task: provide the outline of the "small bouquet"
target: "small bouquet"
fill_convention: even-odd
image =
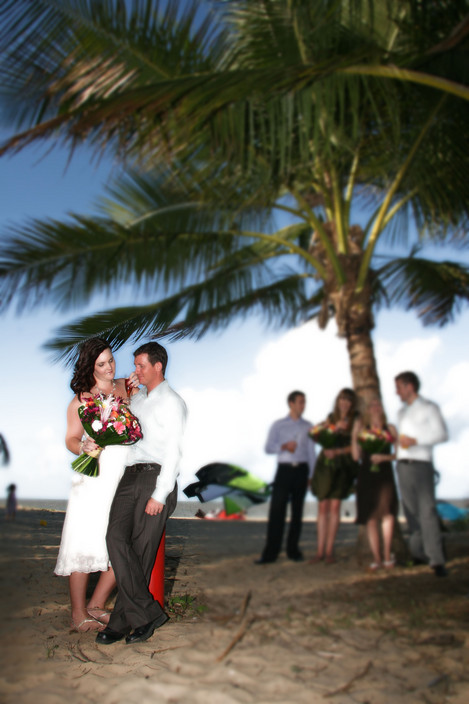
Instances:
[[[389,453],[389,445],[394,442],[394,438],[388,430],[384,429],[374,429],[370,430],[364,430],[360,432],[357,438],[358,442],[365,452],[370,455],[375,454],[379,454],[388,451]],[[369,471],[377,472],[381,469],[378,464],[372,464]]]
[[[325,421],[314,426],[310,429],[308,434],[313,441],[326,449],[332,449],[338,446],[338,438],[336,426],[332,423]],[[332,461],[325,457],[325,463],[328,464]]]
[[[143,437],[139,421],[130,411],[123,398],[99,394],[85,400],[82,406],[77,410],[85,432],[100,446],[93,456],[85,452],[72,462],[72,468],[79,473],[92,477],[99,476],[98,457],[104,447],[111,445],[130,445],[135,443]]]

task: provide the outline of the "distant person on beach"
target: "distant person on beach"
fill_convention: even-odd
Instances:
[[[410,551],[416,563],[429,563],[437,577],[447,576],[440,525],[436,508],[433,457],[433,446],[448,439],[448,432],[439,407],[434,403],[419,396],[420,382],[415,372],[407,371],[395,376],[396,392],[404,404],[398,415],[398,432],[397,471],[403,507],[410,533],[409,544]]]
[[[335,540],[340,522],[340,513],[341,501],[345,499],[351,494],[356,477],[357,469],[357,464],[352,457],[351,450],[351,433],[353,424],[357,417],[357,397],[353,389],[345,388],[340,391],[335,400],[333,410],[325,421],[318,426],[328,439],[320,453],[313,476],[311,488],[319,503],[317,523],[317,549],[316,554],[308,563],[315,564],[324,561],[326,565],[335,563],[334,548]]]
[[[15,520],[16,516],[17,507],[16,488],[16,484],[10,484],[7,488],[6,516],[6,520]]]
[[[362,417],[355,421],[352,432],[352,454],[355,460],[360,460],[356,488],[356,524],[365,525],[369,544],[374,560],[368,567],[371,572],[382,568],[391,569],[395,566],[395,560],[391,553],[394,525],[398,510],[398,500],[393,471],[392,462],[395,457],[393,446],[397,440],[397,429],[387,421],[380,398],[375,398],[369,402]],[[380,525],[383,538],[383,555],[381,555],[380,536]]]
[[[286,417],[276,421],[270,429],[265,448],[267,454],[276,454],[278,459],[277,469],[274,481],[269,513],[266,544],[261,556],[254,564],[263,564],[275,562],[281,550],[286,516],[287,506],[290,501],[291,515],[286,547],[287,557],[294,561],[302,561],[304,557],[299,547],[299,542],[302,525],[303,507],[309,478],[314,468],[315,460],[315,451],[313,443],[309,440],[308,432],[313,424],[302,418],[306,403],[306,395],[300,391],[292,391],[287,398],[289,413]]]
[[[185,402],[169,385],[165,378],[168,355],[165,348],[155,342],[148,342],[135,351],[135,367],[139,383],[144,385],[132,399],[131,410],[139,417],[144,438],[129,448],[126,469],[117,489],[110,513],[107,541],[110,558],[116,574],[118,590],[115,606],[106,629],[97,634],[96,641],[101,644],[111,644],[125,638],[127,643],[144,642],[153,635],[155,629],[163,625],[168,619],[161,605],[153,597],[148,588],[157,552],[168,518],[175,510],[177,499],[177,479],[187,412]]]
[[[79,632],[102,629],[110,616],[105,609],[106,602],[116,584],[114,573],[110,565],[106,544],[106,535],[110,507],[123,469],[128,448],[120,446],[103,448],[99,458],[99,476],[91,477],[74,473],[55,571],[56,575],[69,576],[69,581],[72,617],[70,627]],[[78,410],[84,399],[97,394],[118,396],[124,399],[128,398],[124,379],[115,379],[115,362],[109,343],[101,338],[91,338],[82,344],[70,386],[75,393],[67,411],[66,447],[74,454],[91,453],[98,449],[97,444],[84,433]],[[101,575],[90,599],[86,604],[86,592],[90,573],[100,571]]]

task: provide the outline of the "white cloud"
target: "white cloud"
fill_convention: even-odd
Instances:
[[[303,390],[308,398],[305,417],[313,422],[323,419],[331,409],[335,396],[340,388],[351,385],[348,359],[344,341],[337,338],[333,324],[325,331],[320,331],[314,322],[290,331],[274,342],[270,342],[261,347],[255,361],[254,372],[234,382],[237,387],[223,392],[214,389],[197,389],[189,387],[179,390],[187,403],[190,413],[181,481],[181,486],[194,479],[192,473],[205,464],[214,461],[224,461],[242,466],[261,478],[271,481],[275,469],[275,457],[267,457],[263,450],[269,427],[277,418],[287,415],[288,409],[286,399],[289,392],[295,389]]]
[[[227,362],[226,376],[230,382],[221,389],[215,388],[211,377],[210,362],[220,364],[218,339],[199,343],[207,346],[203,365],[199,360],[194,383],[177,386],[178,372],[182,375],[193,367],[190,353],[183,370],[184,355],[180,356],[171,381],[186,401],[189,409],[189,418],[180,483],[181,488],[195,479],[194,472],[206,463],[224,461],[242,466],[261,478],[270,481],[275,471],[275,457],[264,454],[264,445],[269,427],[274,420],[287,414],[286,396],[293,389],[304,390],[307,396],[306,418],[315,423],[327,415],[340,388],[351,385],[348,356],[345,341],[337,338],[334,324],[323,332],[312,322],[281,335],[275,340],[259,344],[255,361],[246,374],[239,365],[235,373]],[[469,383],[469,365],[461,351],[457,360],[453,345],[446,343],[444,334],[410,334],[407,340],[396,343],[390,336],[388,327],[385,334],[381,333],[375,347],[385,406],[391,421],[395,419],[400,402],[394,391],[394,375],[405,369],[414,369],[422,379],[422,394],[439,403],[450,428],[450,442],[436,448],[435,463],[442,476],[438,489],[439,496],[450,498],[469,496],[469,405],[466,400]],[[12,466],[3,474],[5,485],[13,481],[19,485],[19,495],[28,498],[67,498],[71,477],[70,463],[73,458],[64,445],[66,407],[70,399],[67,370],[48,366],[41,375],[44,390],[38,399],[29,398],[10,405],[2,420],[0,429],[9,443],[12,456]],[[16,379],[13,375],[4,380],[5,399],[19,398]],[[18,365],[26,365],[28,352],[26,348],[14,351]],[[233,347],[244,344],[238,329],[232,336]],[[228,330],[224,344],[231,338]]]
[[[180,486],[195,480],[193,473],[204,464],[215,461],[224,461],[240,465],[265,480],[271,480],[275,467],[275,458],[266,456],[262,450],[271,422],[287,413],[286,397],[290,391],[297,388],[307,393],[306,417],[313,422],[323,419],[331,409],[335,396],[341,387],[351,385],[348,357],[344,341],[337,338],[334,326],[330,325],[326,331],[320,331],[315,323],[308,323],[261,347],[256,359],[254,373],[238,380],[232,389],[221,391],[189,387],[179,390],[190,408],[190,418]],[[469,474],[467,470],[469,451],[468,433],[461,430],[469,427],[469,408],[460,389],[469,387],[469,363],[463,362],[447,369],[438,362],[445,355],[441,338],[434,334],[430,337],[414,337],[398,344],[385,339],[377,343],[376,350],[384,402],[390,421],[395,420],[401,402],[395,394],[394,377],[402,370],[416,370],[422,381],[422,394],[439,403],[450,428],[450,442],[435,449],[435,464],[441,475],[437,493],[443,497],[455,498],[469,496]]]

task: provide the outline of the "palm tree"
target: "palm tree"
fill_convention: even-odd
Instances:
[[[271,321],[290,326],[316,316],[323,328],[332,316],[347,342],[354,386],[363,399],[380,392],[371,336],[374,309],[382,303],[400,303],[417,310],[424,323],[446,324],[469,293],[469,269],[457,262],[424,259],[418,249],[424,243],[464,242],[469,187],[465,169],[468,88],[461,59],[469,27],[463,2],[385,2],[281,0],[227,3],[221,25],[199,18],[195,6],[179,13],[172,3],[158,16],[159,2],[63,2],[2,2],[16,22],[3,65],[10,106],[23,108],[22,119],[37,124],[13,140],[6,148],[19,147],[46,135],[57,134],[73,143],[84,138],[115,149],[135,166],[113,185],[97,216],[75,216],[63,222],[37,221],[10,229],[0,262],[1,294],[5,306],[15,297],[23,304],[48,299],[67,306],[104,290],[112,295],[126,281],[146,302],[84,318],[61,330],[51,346],[71,359],[84,336],[104,334],[118,347],[132,337],[200,335],[241,315],[260,310]],[[410,219],[415,220],[419,237],[405,237]],[[362,224],[354,224],[358,206],[368,216]],[[290,218],[279,228],[278,213]]]

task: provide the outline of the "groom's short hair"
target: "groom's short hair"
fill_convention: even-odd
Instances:
[[[411,385],[416,393],[418,393],[420,386],[420,381],[418,377],[414,372],[410,371],[400,372],[395,378],[395,381],[400,381],[405,384]]]
[[[162,365],[162,373],[164,377],[168,359],[168,355],[166,350],[163,346],[156,342],[148,342],[139,347],[134,353],[134,357],[143,354],[147,354],[151,365],[153,366],[159,361]]]

